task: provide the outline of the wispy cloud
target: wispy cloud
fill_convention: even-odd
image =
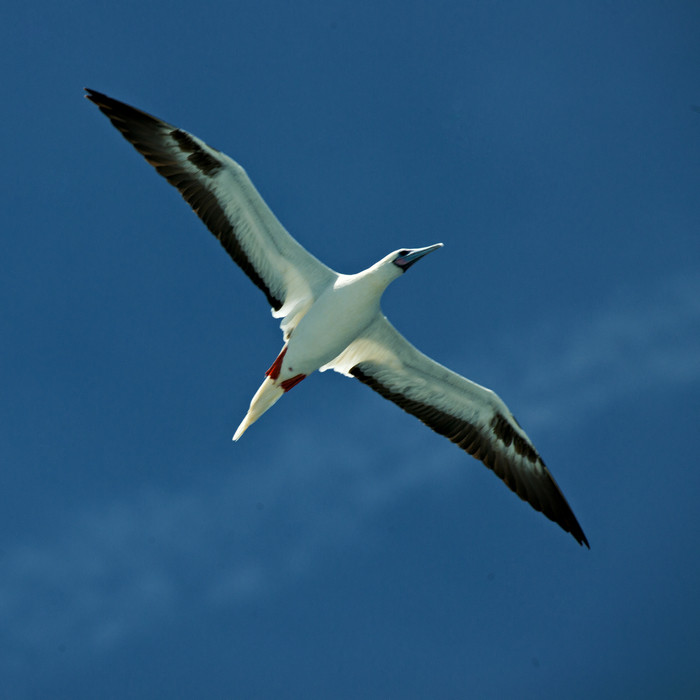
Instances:
[[[417,432],[408,436],[410,453],[419,459],[386,461],[359,443],[352,455],[339,455],[335,444],[321,442],[310,426],[294,425],[282,448],[273,448],[265,468],[242,465],[221,483],[199,482],[182,491],[139,490],[127,498],[79,513],[70,527],[46,535],[42,541],[27,541],[7,547],[2,557],[4,575],[0,581],[0,634],[5,650],[0,668],[16,668],[29,663],[36,651],[80,645],[92,652],[113,648],[131,635],[170,616],[173,610],[189,600],[207,601],[214,608],[245,603],[253,597],[269,594],[308,571],[327,547],[354,539],[371,516],[428,483],[449,482],[451,472]],[[700,378],[700,282],[684,279],[665,281],[649,291],[623,294],[588,320],[562,319],[557,328],[518,329],[523,340],[512,357],[502,358],[522,369],[521,383],[511,387],[527,414],[528,424],[554,422],[562,412],[581,420],[604,405],[662,385],[696,381]],[[365,403],[345,419],[366,425],[368,410],[391,422],[394,410],[369,394]],[[313,444],[307,460],[290,464],[284,457],[289,448],[303,454]],[[265,503],[258,503],[251,494],[265,493]]]
[[[240,464],[221,481],[213,484],[205,480],[192,484],[186,492],[141,490],[124,499],[79,513],[70,527],[6,549],[2,560],[4,573],[0,583],[0,646],[7,651],[0,661],[0,669],[27,666],[38,652],[55,652],[70,648],[87,654],[107,652],[141,630],[166,621],[181,606],[208,604],[212,609],[237,605],[271,593],[309,571],[326,547],[357,537],[365,517],[440,473],[440,466],[426,461],[432,469],[398,463],[385,465],[368,456],[358,470],[356,455],[339,458],[331,444],[316,444],[310,428],[307,435],[297,430],[294,438],[307,446],[308,459],[291,463],[284,458],[290,443],[269,456],[265,466]],[[255,500],[262,492],[265,502]]]
[[[679,277],[662,280],[645,288],[623,288],[603,307],[592,311],[589,317],[549,319],[536,322],[530,333],[519,335],[521,341],[516,348],[510,341],[501,345],[512,350],[506,364],[515,370],[519,380],[510,390],[524,410],[528,425],[550,426],[561,423],[561,416],[566,414],[569,425],[578,425],[593,413],[613,404],[666,386],[670,389],[700,380],[700,278]]]

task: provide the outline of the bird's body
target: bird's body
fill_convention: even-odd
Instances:
[[[234,435],[234,440],[238,440],[247,428],[277,401],[285,393],[314,371],[324,368],[343,352],[369,326],[380,311],[380,298],[387,285],[402,272],[395,265],[393,271],[386,265],[376,266],[355,275],[338,275],[320,294],[313,302],[306,313],[300,317],[295,326],[287,329],[288,341],[268,371],[261,387],[252,399],[249,411]]]
[[[339,275],[335,281],[326,288],[295,327],[288,342],[285,366],[289,364],[295,372],[298,368],[307,375],[332,361],[368,326],[380,310],[380,297],[386,287],[393,278],[385,273],[393,271],[384,269],[373,269],[354,275]]]
[[[238,440],[248,427],[293,387],[314,371],[331,369],[357,378],[489,466],[513,491],[573,535],[580,544],[589,543],[557,485],[528,437],[498,395],[443,367],[418,351],[392,327],[381,311],[380,299],[387,286],[421,258],[443,245],[437,244],[424,248],[396,250],[363,272],[352,275],[339,274],[321,263],[288,234],[263,201],[239,164],[189,133],[90,89],[87,95],[137,149],[182,195],[247,275],[266,294],[274,316],[281,319],[284,346],[270,367],[233,439]]]

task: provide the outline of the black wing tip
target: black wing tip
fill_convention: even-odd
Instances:
[[[88,88],[84,88],[85,92],[84,97],[95,104],[103,113],[109,117],[109,111],[114,109],[114,108],[121,103],[98,91]]]
[[[529,461],[534,466],[539,465],[543,473],[543,492],[533,484],[533,488],[529,488],[526,480],[519,481],[514,478],[510,478],[507,472],[501,473],[492,459],[487,457],[482,460],[511,490],[535,509],[543,514],[566,532],[570,533],[581,546],[586,545],[590,551],[590,545],[572,510],[558,485],[533,445],[514,430],[509,419],[500,413],[495,413],[490,425],[495,435],[507,447],[512,445],[518,455]],[[512,421],[520,427],[514,416],[510,414]]]
[[[97,104],[103,103],[108,104],[115,104],[120,105],[124,103],[101,92],[88,87],[84,87],[85,94],[84,97],[92,101]]]
[[[590,551],[590,545],[574,513],[563,494],[557,483],[552,476],[548,469],[544,467],[550,486],[550,492],[554,499],[554,506],[549,513],[543,510],[544,514],[573,536],[580,546],[585,545]]]
[[[542,461],[538,458],[539,462],[544,469],[545,478],[542,484],[546,491],[532,492],[524,488],[518,488],[523,485],[517,483],[510,479],[500,475],[487,461],[481,460],[514,493],[536,511],[541,513],[565,532],[571,534],[580,546],[585,545],[590,551],[590,544],[577,519],[558,485]]]
[[[544,488],[544,492],[540,492],[537,496],[527,493],[523,493],[518,489],[513,487],[506,481],[507,485],[519,496],[536,510],[540,512],[566,532],[572,535],[579,545],[585,545],[590,551],[590,545],[574,513],[557,483],[538,455],[538,461],[544,472],[544,478],[541,484]]]
[[[541,512],[565,531],[571,534],[581,547],[584,545],[590,550],[590,545],[587,538],[577,520],[576,517],[563,496],[561,497],[566,508],[566,513],[548,512],[543,509]],[[535,506],[530,500],[529,504]]]
[[[576,523],[578,527],[571,532],[572,536],[576,539],[580,546],[585,545],[589,551],[591,548],[586,536],[583,532],[578,523]]]
[[[589,551],[591,548],[586,536],[574,517],[574,522],[566,525],[558,521],[554,521],[559,525],[575,539],[580,546],[585,546]]]
[[[492,426],[498,438],[507,446],[514,442],[517,454],[533,463],[539,463],[543,471],[541,484],[544,488],[544,492],[529,489],[511,477],[507,471],[499,470],[490,452],[480,453],[478,447],[474,449],[472,439],[475,428],[463,421],[462,429],[453,431],[451,424],[447,425],[453,417],[442,415],[448,420],[440,422],[435,419],[444,413],[432,406],[429,415],[423,409],[428,407],[392,391],[383,385],[359,364],[350,368],[349,373],[385,398],[394,402],[405,411],[415,416],[434,431],[446,437],[477,459],[481,461],[517,495],[531,506],[571,535],[581,546],[585,545],[590,550],[589,543],[573,512],[551,474],[534,448],[517,434],[500,414],[495,417]],[[471,428],[466,437],[462,438],[466,427]]]
[[[125,137],[139,150],[132,138],[128,137],[126,131],[133,125],[146,126],[150,128],[163,128],[171,130],[176,128],[155,116],[121,101],[115,99],[95,90],[88,88],[84,88],[86,93],[84,97],[94,103],[100,110]]]
[[[83,96],[87,99],[91,101],[99,107],[112,107],[118,105],[124,104],[98,91],[85,87],[84,89],[86,94]]]

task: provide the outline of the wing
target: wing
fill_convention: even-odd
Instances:
[[[493,392],[472,382],[437,363],[416,349],[380,314],[363,335],[355,341],[337,358],[323,369],[332,368],[341,373],[355,377],[420,420],[436,432],[446,437],[490,468],[519,496],[571,534],[581,544],[589,545],[585,535],[561,491],[530,440],[501,399]]]
[[[96,104],[122,134],[180,193],[240,267],[265,294],[275,317],[285,318],[281,326],[287,336],[323,289],[337,279],[337,274],[309,253],[287,232],[264,202],[242,167],[226,155],[208,146],[198,138],[159,119],[88,88],[86,97]]]

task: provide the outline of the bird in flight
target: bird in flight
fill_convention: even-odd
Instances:
[[[425,256],[443,246],[441,242],[426,247],[395,250],[364,271],[351,275],[336,273],[301,246],[278,221],[239,164],[190,133],[89,88],[86,95],[155,169],[180,191],[184,198],[229,254],[267,298],[275,318],[280,318],[284,345],[269,369],[233,439],[238,440],[249,426],[285,394],[314,371],[332,369],[347,376],[354,377],[484,463],[500,477],[511,490],[574,537],[579,544],[589,545],[584,532],[543,460],[504,402],[493,392],[449,370],[417,350],[394,328],[381,311],[380,300],[385,288]]]

